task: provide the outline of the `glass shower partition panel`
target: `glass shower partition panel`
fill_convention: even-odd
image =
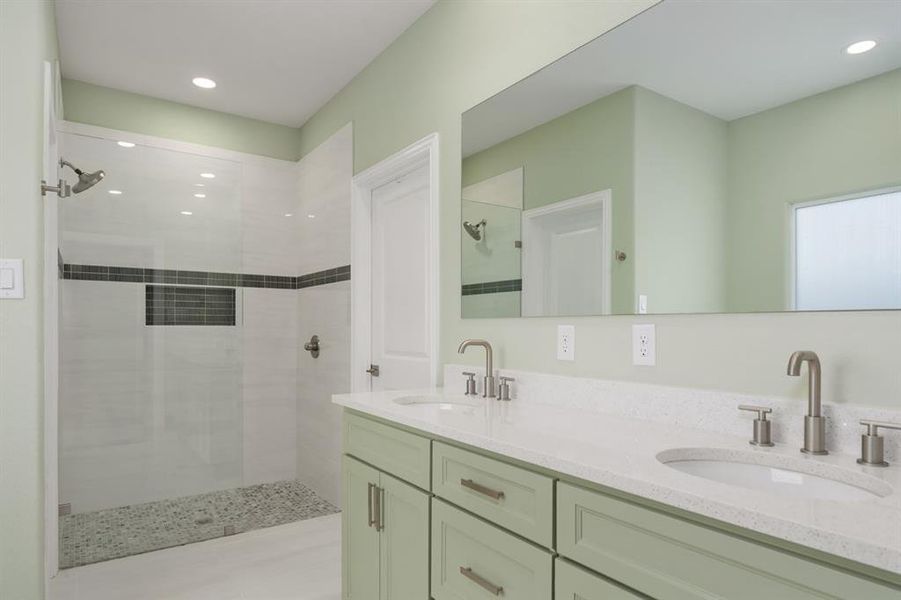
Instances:
[[[104,170],[107,176],[96,186],[60,201],[61,316],[60,455],[61,568],[69,567],[223,535],[229,531],[220,514],[234,498],[221,492],[242,486],[243,452],[242,375],[242,165],[233,161],[152,146],[119,144],[117,140],[67,133],[62,135],[62,156],[85,171]]]

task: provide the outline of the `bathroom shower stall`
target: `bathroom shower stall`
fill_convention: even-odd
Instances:
[[[60,351],[59,433],[59,563],[61,569],[338,512],[340,504],[340,412],[330,404],[330,394],[349,390],[350,249],[349,216],[353,134],[349,124],[298,163],[72,123],[60,124],[60,156],[88,172],[105,170],[102,181],[59,202]],[[319,353],[306,350],[313,335],[318,336]]]

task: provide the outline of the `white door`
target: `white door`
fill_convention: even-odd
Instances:
[[[523,226],[522,230],[523,250],[522,316],[568,316],[610,314],[611,206],[610,189],[523,212]]]
[[[427,387],[431,385],[430,266],[429,168],[425,165],[412,172],[372,191],[371,220],[371,363],[378,366],[378,376],[372,375],[372,390],[384,390]]]

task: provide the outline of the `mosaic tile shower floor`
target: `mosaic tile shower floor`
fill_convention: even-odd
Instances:
[[[69,515],[60,518],[60,568],[69,568],[215,538],[228,534],[274,526],[340,512],[338,508],[318,496],[314,491],[297,481],[282,481],[116,508]]]

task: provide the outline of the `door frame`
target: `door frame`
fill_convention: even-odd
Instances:
[[[372,193],[376,189],[428,164],[429,266],[428,280],[429,284],[430,383],[433,388],[438,382],[439,316],[439,156],[439,133],[432,133],[354,176],[352,180],[351,217],[351,392],[362,392],[371,390],[371,377],[365,371],[370,366],[372,329],[371,302],[372,285],[371,256]]]
[[[521,236],[523,240],[522,273],[522,316],[554,316],[543,314],[547,307],[542,307],[542,314],[527,314],[527,308],[535,304],[534,296],[536,288],[543,288],[543,276],[544,248],[531,246],[526,238],[537,229],[536,220],[549,215],[579,209],[597,207],[601,210],[604,241],[602,249],[602,277],[604,288],[601,314],[606,315],[611,314],[612,298],[612,263],[613,257],[612,242],[612,189],[606,189],[536,208],[523,211]]]

